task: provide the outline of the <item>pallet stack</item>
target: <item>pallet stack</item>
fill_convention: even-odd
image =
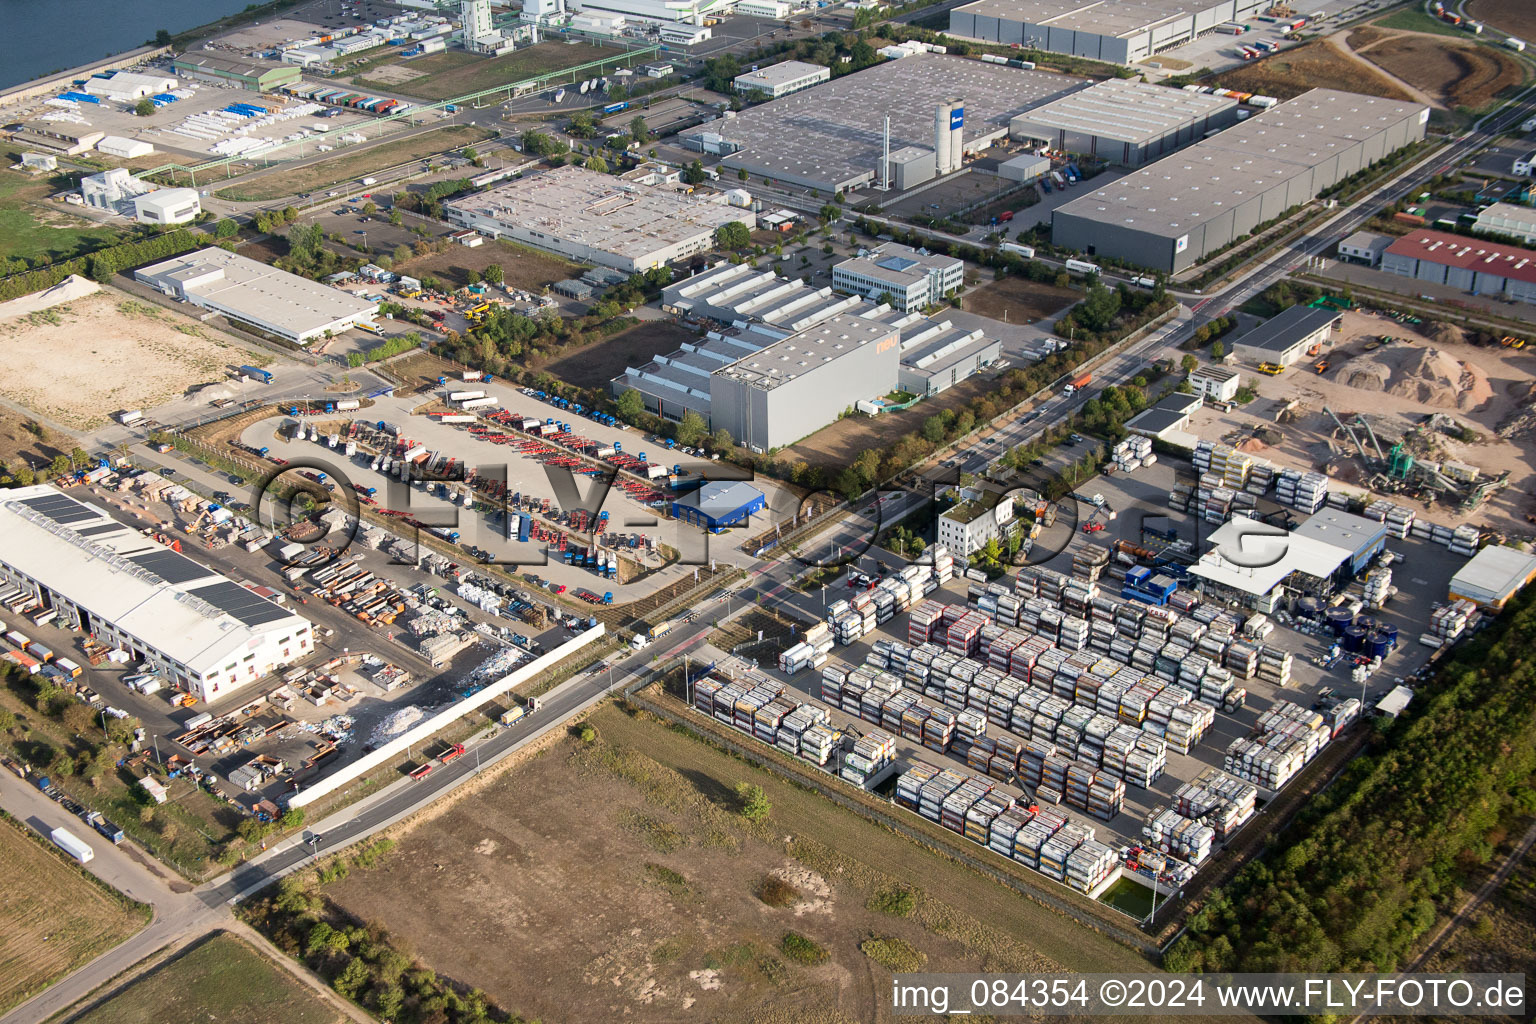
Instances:
[[[1324,474],[1313,472],[1302,472],[1292,469],[1281,469],[1276,481],[1276,499],[1279,503],[1309,514],[1316,513],[1328,500],[1328,479]]]

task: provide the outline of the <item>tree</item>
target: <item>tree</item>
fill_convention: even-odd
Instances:
[[[632,422],[637,420],[645,413],[644,398],[636,389],[628,389],[621,394],[616,402],[618,416],[624,420]]]
[[[596,134],[597,128],[592,115],[589,111],[582,110],[575,113],[572,117],[567,129],[568,134],[576,138],[589,138]]]
[[[732,221],[718,227],[715,238],[717,247],[722,249],[735,250],[743,249],[750,243],[750,232],[746,225],[739,221]]]
[[[1192,354],[1187,354],[1182,357],[1181,366],[1184,372],[1189,373],[1194,371],[1198,368],[1199,364],[1197,357]]]
[[[481,275],[478,271],[470,270],[466,274],[466,282],[470,285],[478,285],[481,281]]]
[[[701,161],[696,159],[682,170],[682,182],[691,185],[703,184],[708,178],[707,173],[703,167]]]
[[[239,222],[231,218],[225,218],[219,222],[215,230],[216,237],[220,239],[225,239],[232,238],[238,235],[240,228]]]
[[[771,805],[760,785],[741,782],[736,785],[736,793],[741,802],[740,812],[744,818],[753,823],[760,823],[766,820],[771,812]]]
[[[1223,360],[1225,353],[1225,347],[1223,341],[1217,340],[1212,343],[1211,350],[1211,356],[1213,360],[1218,361]]]
[[[136,116],[143,117],[151,116],[155,113],[156,108],[153,102],[147,98],[143,98],[138,101],[133,109]]]
[[[1104,330],[1113,322],[1121,307],[1121,299],[1118,293],[1108,288],[1095,276],[1084,298],[1077,308],[1078,317],[1083,325],[1094,331]]]
[[[69,459],[72,467],[78,468],[91,462],[91,457],[84,449],[77,446],[73,448],[69,454]]]
[[[504,271],[501,265],[497,264],[491,264],[484,269],[483,278],[488,283],[500,285],[504,279]]]
[[[629,133],[632,141],[638,144],[642,144],[649,140],[650,134],[644,116],[637,114],[630,120]]]
[[[154,45],[162,47],[171,45],[172,37],[169,31],[165,28],[161,28],[156,31],[154,39]]]
[[[678,443],[690,447],[698,443],[707,433],[707,425],[704,419],[696,412],[689,409],[683,416],[676,429],[676,439]]]
[[[472,147],[467,147],[461,152],[464,158],[469,160],[478,167],[480,158],[476,150]]]
[[[372,216],[377,213],[377,206],[371,199],[362,205],[361,213],[365,216]]]
[[[749,181],[749,174],[745,167],[738,169],[738,178],[742,181]]]
[[[940,443],[944,437],[945,430],[943,421],[936,415],[927,417],[924,421],[921,428],[921,435],[923,439],[932,443]]]
[[[584,165],[587,169],[599,173],[609,173],[609,165],[601,156],[593,155],[586,158]]]
[[[733,447],[735,442],[729,431],[722,427],[716,430],[710,438],[710,444],[713,449],[717,451],[726,451]]]

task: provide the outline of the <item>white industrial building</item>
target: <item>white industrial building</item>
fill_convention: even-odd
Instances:
[[[730,206],[725,194],[693,195],[663,186],[645,186],[574,166],[565,166],[534,174],[445,205],[448,222],[497,238],[505,237],[579,261],[592,262],[634,274],[713,249],[715,230],[733,220],[754,229],[757,218],[752,211]]]
[[[23,152],[21,156],[20,169],[28,173],[37,173],[56,170],[58,165],[56,155],[31,152]]]
[[[740,0],[734,8],[734,13],[739,16],[777,20],[781,20],[788,16],[794,9],[791,5],[780,0]]]
[[[144,140],[127,138],[119,136],[106,136],[97,143],[96,148],[98,152],[123,159],[133,159],[153,154],[155,150],[152,144]]]
[[[1292,365],[1327,341],[1342,319],[1337,310],[1296,305],[1287,309],[1238,337],[1233,346],[1233,353],[1239,359],[1257,363],[1269,362],[1284,367]]]
[[[84,89],[86,93],[121,102],[130,102],[147,97],[170,92],[178,86],[177,79],[172,76],[145,74],[126,71],[116,71],[102,77],[93,77],[87,80]]]
[[[1036,181],[1050,172],[1053,166],[1050,158],[1032,153],[1026,153],[998,164],[997,172],[1000,177],[1006,180],[1028,183]]]
[[[1225,367],[1216,365],[1201,366],[1190,372],[1187,378],[1195,394],[1217,401],[1231,401],[1239,389],[1241,380],[1239,374]]]
[[[746,72],[735,77],[734,82],[735,91],[740,94],[752,94],[768,99],[775,99],[801,91],[830,80],[831,75],[829,67],[797,60],[791,60]]]
[[[632,21],[661,25],[680,23],[702,25],[706,19],[728,14],[734,5],[733,0],[572,0],[569,6],[588,14],[604,12],[621,15]]]
[[[146,224],[183,224],[195,220],[201,213],[200,198],[197,190],[189,188],[162,188],[133,198],[134,215],[138,222]]]
[[[1016,518],[1013,501],[1007,497],[990,504],[998,495],[966,491],[971,496],[941,513],[937,520],[937,542],[966,557],[985,546],[989,540],[1003,541],[1008,526]]]
[[[1238,102],[1232,98],[1182,90],[1133,80],[1109,79],[1016,116],[1010,123],[1011,138],[1037,143],[1054,150],[1095,156],[1106,163],[1134,168],[1202,139],[1208,132],[1226,127],[1238,121]]]
[[[218,700],[308,656],[313,650],[312,624],[299,615],[111,518],[106,511],[44,484],[8,490],[0,501],[0,577],[9,586],[21,586],[57,614],[57,621],[141,658],[145,668],[164,677],[173,686],[209,703]]]
[[[1092,0],[977,0],[951,9],[949,16],[949,34],[1028,49],[1038,49],[1113,63],[1132,64],[1211,32],[1222,24],[1258,15],[1271,6],[1271,0],[1115,0],[1109,3]]]
[[[81,178],[80,192],[86,206],[118,213],[126,213],[125,204],[130,204],[135,197],[154,190],[157,186],[136,177],[126,168],[114,168]]]
[[[360,322],[370,322],[377,312],[377,304],[214,246],[193,252],[135,271],[135,279],[179,300],[222,313],[233,320],[250,325],[299,344],[349,329]]]
[[[696,26],[683,23],[662,26],[659,31],[659,37],[661,42],[668,45],[683,46],[692,46],[710,40],[714,34],[712,28],[704,26]]]
[[[1526,246],[1536,244],[1536,209],[1503,201],[1491,204],[1477,214],[1473,229],[1481,234],[1501,236],[1515,240]]]
[[[1371,267],[1379,266],[1383,254],[1394,240],[1392,236],[1366,231],[1356,231],[1338,243],[1337,251],[1341,261],[1356,263]]]
[[[889,296],[891,305],[904,312],[919,310],[942,301],[950,294],[959,290],[964,284],[963,262],[955,258],[912,248],[896,243],[885,243],[871,250],[861,252],[853,258],[834,265],[832,275],[833,289],[879,302]]]

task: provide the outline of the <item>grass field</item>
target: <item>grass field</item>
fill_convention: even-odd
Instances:
[[[1425,13],[1420,6],[1416,5],[1389,15],[1370,23],[1386,28],[1453,36],[1464,39],[1469,37],[1469,33]]]
[[[277,170],[246,182],[224,188],[214,193],[220,198],[232,201],[269,201],[328,187],[343,182],[354,182],[359,178],[399,164],[422,159],[486,139],[493,134],[487,130],[471,126],[451,126],[345,153],[331,155],[329,159],[299,167]]]
[[[0,821],[0,889],[0,1015],[135,933],[148,922],[150,910],[98,885],[62,853],[45,847],[9,818]],[[93,832],[60,810],[61,820],[49,824],[69,827],[78,835]]]
[[[263,1024],[280,1021],[284,1024],[338,1024],[347,1018],[284,970],[232,933],[220,932],[134,980],[127,988],[74,1020],[74,1024]]]
[[[624,49],[604,46],[572,45],[561,42],[545,42],[498,57],[485,57],[461,51],[448,51],[417,58],[397,64],[421,75],[408,81],[392,84],[364,76],[353,80],[355,85],[381,89],[425,100],[443,100],[525,80],[589,62],[623,55]]]
[[[1474,18],[1528,41],[1536,34],[1536,8],[1527,0],[1473,0],[1468,5],[1468,13]]]
[[[71,257],[113,243],[121,238],[122,232],[114,228],[99,226],[69,213],[63,204],[49,203],[46,197],[56,190],[45,179],[37,179],[9,170],[0,170],[0,258],[18,258],[50,262]],[[17,154],[6,154],[12,159],[18,159]]]
[[[323,889],[347,913],[409,938],[416,956],[443,975],[484,990],[505,1010],[544,1020],[743,1020],[824,1024],[885,1019],[888,975],[862,947],[873,935],[898,940],[923,954],[931,971],[1145,970],[1141,958],[895,835],[653,719],[606,705],[590,717],[599,738],[589,746],[570,736],[400,837],[397,849],[381,866]],[[772,807],[770,820],[755,826],[738,814],[738,782],[761,785]],[[827,952],[825,963],[806,963],[782,953],[783,935],[792,929]],[[910,899],[884,898],[911,889]]]

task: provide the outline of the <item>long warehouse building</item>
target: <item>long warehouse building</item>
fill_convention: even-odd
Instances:
[[[666,187],[638,184],[574,166],[566,166],[531,175],[445,205],[448,222],[497,238],[505,237],[579,261],[595,263],[630,273],[641,272],[712,249],[717,228],[737,220],[750,229],[757,225],[753,211],[730,206],[723,193],[706,199]]]
[[[1131,64],[1216,30],[1221,24],[1258,15],[1271,6],[1271,0],[1026,0],[976,0],[950,10],[949,34],[957,36],[1121,64]]]
[[[1394,240],[1382,253],[1380,270],[1424,282],[1450,286],[1475,295],[1487,295],[1529,303],[1536,302],[1536,250],[1482,238],[1473,238],[1429,230],[1418,230]]]
[[[215,246],[167,260],[135,271],[135,279],[181,301],[212,310],[301,345],[329,334],[338,334],[362,322],[371,322],[377,313],[378,304],[301,277]]]
[[[176,688],[207,702],[215,701],[309,655],[314,648],[311,622],[110,517],[106,511],[45,484],[8,490],[0,502],[0,578],[9,586],[19,586],[57,613],[57,621],[131,653]]]
[[[1110,164],[1136,168],[1203,138],[1210,131],[1225,128],[1239,120],[1238,100],[1205,93],[1190,92],[1132,80],[1110,79],[1013,117],[1009,128],[1012,139],[1043,143],[1049,149],[1095,156]]]
[[[1321,192],[1397,150],[1425,138],[1429,107],[1327,89],[1314,89],[1093,191],[1053,211],[1052,242],[1094,256],[1116,257],[1136,266],[1171,273],[1181,271],[1252,232],[1257,226],[1317,197]]]

